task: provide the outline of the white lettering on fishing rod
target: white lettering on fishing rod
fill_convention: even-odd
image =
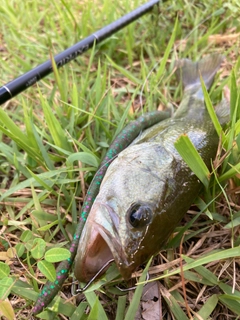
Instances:
[[[34,76],[34,77],[30,79],[30,80],[26,82],[26,87],[28,87],[32,85],[38,81],[38,80],[37,76]]]
[[[70,61],[75,59],[76,57],[89,49],[89,45],[85,45],[74,52],[65,57],[56,63],[56,64],[58,68],[64,65]]]

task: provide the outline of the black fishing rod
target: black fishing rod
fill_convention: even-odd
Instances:
[[[155,4],[159,4],[160,0],[152,0],[147,3],[143,5],[112,23],[106,26],[62,52],[56,55],[54,59],[58,69],[77,57],[89,49],[93,47],[94,43],[99,43],[137,19],[148,12],[153,8]],[[53,72],[52,61],[50,59],[31,70],[8,83],[4,85],[0,88],[0,105],[4,103],[10,99],[34,84],[49,74]]]

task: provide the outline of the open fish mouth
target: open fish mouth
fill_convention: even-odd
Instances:
[[[127,255],[121,242],[118,233],[118,229],[119,219],[112,208],[109,206],[104,204],[96,203],[92,208],[93,212],[89,216],[81,237],[75,262],[74,273],[77,279],[81,282],[87,282],[91,280],[108,261],[114,259],[115,262],[122,276],[126,279],[130,278],[135,268],[128,260]],[[103,268],[101,274],[107,270]]]

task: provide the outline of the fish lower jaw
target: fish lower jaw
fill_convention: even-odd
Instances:
[[[93,228],[90,241],[86,245],[82,247],[80,242],[79,247],[79,251],[75,260],[74,273],[78,281],[86,283],[90,281],[108,261],[113,259],[112,253],[109,247],[101,235]],[[99,276],[107,270],[105,268]]]
[[[119,243],[114,239],[112,239],[104,230],[93,224],[89,231],[90,237],[86,236],[87,242],[81,243],[81,240],[80,240],[78,252],[75,260],[74,273],[78,281],[86,283],[93,279],[96,275],[110,260],[114,260],[119,271],[122,277],[126,280],[130,279],[132,272],[134,272],[136,268],[130,263],[129,263],[125,253],[120,243]],[[99,273],[98,278],[105,272],[109,266],[103,269],[101,273]]]

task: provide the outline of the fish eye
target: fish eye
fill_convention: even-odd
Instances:
[[[139,203],[135,203],[129,208],[128,213],[128,219],[130,224],[135,228],[141,228],[147,225],[151,222],[153,214],[151,209],[149,206]]]

